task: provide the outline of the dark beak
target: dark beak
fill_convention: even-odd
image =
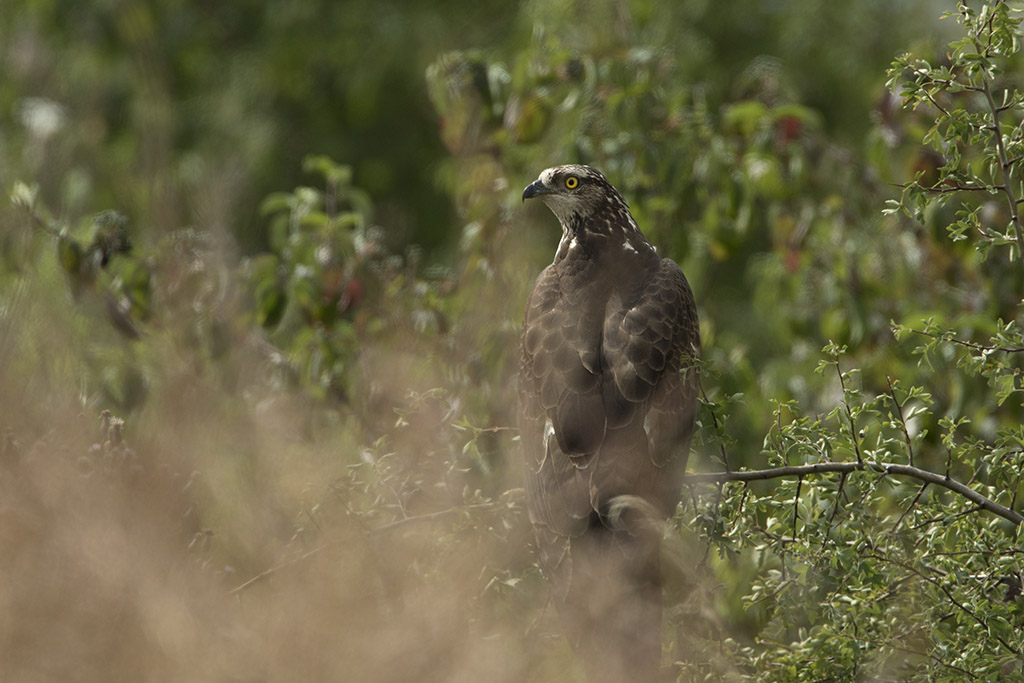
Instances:
[[[552,190],[547,187],[538,179],[525,188],[522,195],[522,200],[524,203],[526,199],[546,194],[551,194]]]

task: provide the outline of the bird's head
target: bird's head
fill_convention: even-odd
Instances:
[[[571,164],[548,168],[541,173],[538,179],[525,188],[522,195],[523,200],[536,197],[540,198],[555,215],[564,227],[580,222],[585,222],[600,211],[606,211],[610,209],[616,213],[628,211],[626,204],[619,193],[608,181],[601,172],[588,166]]]

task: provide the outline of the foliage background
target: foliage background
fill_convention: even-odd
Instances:
[[[551,215],[519,203],[520,189],[548,165],[578,160],[599,166],[623,192],[652,242],[683,265],[701,306],[707,400],[693,466],[701,470],[794,465],[866,454],[956,475],[1013,508],[1021,484],[1021,370],[1014,354],[976,354],[944,337],[1010,346],[1020,334],[1020,256],[983,238],[949,239],[958,205],[902,194],[897,184],[935,185],[950,176],[946,146],[923,144],[936,110],[903,108],[886,71],[904,50],[943,66],[962,27],[938,16],[955,6],[918,0],[835,3],[739,0],[725,12],[712,2],[230,2],[10,0],[0,18],[0,184],[12,201],[0,210],[0,567],[0,650],[7,680],[564,680],[577,675],[536,569],[520,500],[513,383],[522,301],[559,237]],[[1021,531],[919,484],[864,474],[690,488],[667,541],[676,562],[666,629],[667,659],[679,680],[960,680],[965,676],[1021,678]],[[1006,224],[1008,211],[995,197],[973,194],[964,200],[985,227]],[[1012,89],[1019,59],[1012,55],[995,85]],[[887,201],[902,198],[908,213],[882,213]]]

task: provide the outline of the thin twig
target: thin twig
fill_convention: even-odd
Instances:
[[[715,432],[718,437],[719,445],[723,463],[727,471],[731,469],[729,462],[722,435],[724,431],[720,426],[715,412],[705,392],[701,383],[700,387],[701,395],[711,415]]]
[[[985,192],[990,193],[994,190],[1003,190],[1003,185],[964,185],[957,183],[944,182],[943,184],[939,185],[924,186],[914,182],[894,184],[897,188],[905,189],[912,185],[917,185],[927,192],[938,194],[946,194],[958,192]]]
[[[277,572],[285,568],[314,556],[318,554],[331,545],[336,544],[338,541],[332,541],[312,549],[300,555],[284,561],[259,573],[248,580],[232,589],[227,593],[230,595],[237,594]]]
[[[980,680],[979,676],[967,670],[944,661],[938,656],[931,652],[925,652],[921,651],[901,645],[895,645],[894,648],[908,653],[923,657],[930,658],[940,665],[957,672],[973,680]]]
[[[1016,503],[1020,486],[1021,478],[1023,473],[1019,467],[1013,488],[1013,490],[1009,507],[1012,509],[1015,509]]]
[[[1013,191],[1011,173],[1012,165],[1010,161],[1002,135],[998,107],[993,97],[989,80],[983,80],[982,91],[991,112],[996,148],[1001,168],[1003,181],[1002,190],[1006,197],[1011,213],[1011,221],[1016,235],[1018,251],[1018,258],[1024,266],[1024,229],[1022,225],[1017,199]]]
[[[977,92],[983,92],[983,87],[963,83],[952,79],[928,78],[932,82],[941,85],[944,87],[949,88],[955,85],[966,91]]]
[[[803,480],[803,476],[798,477],[797,487],[794,499],[792,534],[793,539],[796,540],[797,536],[797,522],[799,518],[799,501]]]
[[[28,215],[33,224],[38,228],[42,230],[51,236],[57,238],[61,238],[61,231],[53,227],[36,212],[29,207],[23,207],[24,212]]]
[[[938,102],[928,90],[924,89],[923,91],[925,95],[930,102],[934,106],[948,118],[950,115],[948,111],[941,105]]]
[[[849,423],[851,438],[853,442],[858,463],[862,463],[863,461],[859,445],[859,440],[855,421],[853,417],[851,408],[847,399],[845,379],[841,370],[839,363],[838,356],[836,356],[834,361],[837,373],[840,381],[843,394],[843,405],[846,411]]]
[[[344,537],[331,540],[298,555],[289,558],[257,574],[243,583],[230,590],[228,594],[232,595],[237,594],[279,571],[315,556],[330,547],[349,542],[360,534],[348,534]],[[450,508],[430,513],[406,517],[397,520],[359,533],[384,533],[410,524],[437,520],[463,511],[485,508],[494,508],[503,503],[478,503],[455,508]]]
[[[845,492],[844,487],[848,476],[848,472],[842,472],[837,488],[835,503],[833,510],[829,518],[828,525],[828,532],[826,536],[830,533],[834,520],[838,512],[840,501],[842,497],[845,497]]]
[[[938,522],[948,523],[959,518],[981,511],[982,507],[976,505],[951,515],[945,514],[927,519],[911,527],[915,531],[929,526]]]
[[[717,520],[719,518],[723,494],[724,482],[719,482],[717,486],[717,492],[714,506],[713,519]],[[697,566],[699,571],[701,571],[705,568],[707,559],[709,558],[712,543],[710,540],[707,545],[703,556]]]
[[[998,551],[994,550],[973,550],[947,551],[936,551],[928,553],[931,556],[960,556],[965,555],[974,556],[997,557],[1011,557],[1017,555],[1024,555],[1024,549],[1015,549],[1011,549]]]
[[[971,609],[959,601],[943,583],[932,577],[925,574],[915,567],[909,564],[880,554],[873,551],[869,556],[880,561],[890,563],[903,568],[915,574],[922,580],[936,587],[945,594],[949,602],[976,621],[984,630],[990,633],[987,622]],[[991,634],[1008,650],[1016,655],[1021,654],[1019,650],[1008,643],[997,634]]]
[[[742,517],[743,511],[744,511],[745,503],[750,492],[750,486],[745,484],[741,497],[739,505],[737,507],[737,517]]]
[[[893,381],[887,374],[887,380],[891,396],[896,407],[898,418],[900,422],[907,446],[908,451],[909,465],[914,466],[914,454],[911,439],[903,413],[901,404],[896,396]]]
[[[889,533],[894,534],[902,522],[911,511],[917,503],[926,490],[929,485],[926,481],[921,487],[910,504],[899,517]]]

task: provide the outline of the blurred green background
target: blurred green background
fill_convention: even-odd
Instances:
[[[763,399],[751,413],[767,413],[767,398],[814,400],[818,394],[792,366],[794,356],[808,360],[829,338],[870,352],[909,308],[906,298],[921,273],[908,258],[915,237],[879,215],[890,186],[937,162],[914,141],[921,124],[897,114],[897,104],[884,87],[886,67],[901,49],[942,49],[956,25],[938,20],[942,3],[877,0],[846,7],[830,3],[747,1],[721,6],[711,2],[319,3],[14,2],[0,21],[5,76],[0,85],[0,186],[25,182],[53,228],[91,250],[94,215],[111,209],[123,216],[138,258],[156,260],[188,228],[191,237],[215,242],[230,266],[241,258],[255,302],[242,303],[312,383],[310,365],[349,366],[361,332],[394,303],[383,300],[400,272],[455,295],[433,316],[463,320],[461,347],[482,358],[479,370],[504,383],[510,367],[499,356],[515,339],[494,330],[516,322],[530,282],[557,240],[557,228],[546,216],[517,207],[518,190],[549,165],[574,161],[596,164],[622,189],[652,241],[683,265],[698,295],[708,348],[733,374],[721,385],[727,394],[744,392],[758,375]],[[104,290],[130,320],[158,313],[152,268],[131,267]],[[13,271],[25,266],[24,252],[43,237],[5,220],[5,261]],[[348,210],[347,226],[291,228],[320,202],[324,219]],[[313,155],[343,166],[343,189],[313,165],[302,162]],[[233,332],[205,343],[231,345],[238,321],[226,311],[212,327]],[[334,395],[351,394],[350,378],[329,379]],[[488,308],[486,325],[470,325],[475,308]],[[755,417],[742,433],[753,437],[766,424]],[[305,185],[320,189],[322,196],[288,192]]]
[[[0,94],[3,130],[0,178],[4,185],[26,177],[40,182],[45,200],[70,221],[113,207],[156,235],[187,225],[228,230],[246,253],[266,247],[265,229],[255,209],[266,194],[301,182],[300,160],[309,153],[323,154],[352,166],[358,182],[375,200],[375,221],[387,227],[392,245],[416,243],[444,257],[457,237],[457,211],[440,170],[448,156],[438,131],[442,121],[429,100],[424,72],[442,53],[478,49],[487,59],[510,64],[528,50],[604,57],[636,46],[670,56],[674,70],[658,88],[700,94],[712,112],[732,101],[761,97],[803,104],[818,114],[826,136],[859,152],[883,97],[883,72],[897,51],[939,33],[938,2],[873,0],[844,8],[833,3],[740,1],[723,8],[711,2],[525,2],[521,3],[287,2],[75,2],[10,0],[0,20],[4,73]],[[512,74],[514,87],[523,87],[528,74]],[[559,161],[538,154],[538,164]]]

